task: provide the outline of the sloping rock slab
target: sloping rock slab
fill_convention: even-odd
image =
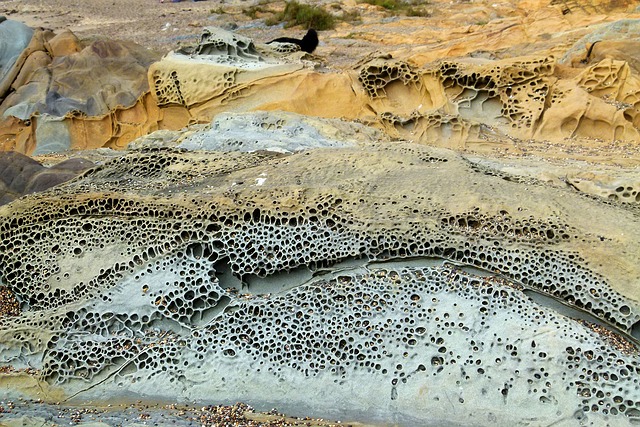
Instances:
[[[62,161],[49,168],[25,155],[15,152],[0,152],[0,205],[8,203],[24,195],[42,191],[71,179],[93,166],[93,162],[80,158],[73,158]]]

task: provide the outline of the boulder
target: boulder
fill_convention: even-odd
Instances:
[[[57,35],[45,30],[32,31],[30,46],[22,48],[22,60],[9,83],[13,90],[0,104],[1,123],[0,131],[6,141],[3,148],[33,155],[38,155],[74,149],[96,148],[106,146],[120,147],[149,131],[149,126],[156,127],[157,108],[145,100],[148,89],[146,73],[149,65],[159,57],[153,52],[129,42],[100,39],[80,41],[71,31],[64,31]]]

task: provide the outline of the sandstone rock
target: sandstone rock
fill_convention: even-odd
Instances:
[[[45,167],[35,160],[16,152],[0,152],[0,205],[6,204],[24,195],[42,191],[74,178],[80,173],[92,167],[92,163],[84,159],[78,158],[68,159],[49,168]]]
[[[136,138],[159,129],[177,130],[193,123],[210,123],[218,113],[280,110],[317,117],[356,120],[384,131],[391,138],[488,154],[531,154],[559,158],[578,152],[571,146],[581,146],[579,160],[595,156],[604,161],[603,146],[626,144],[625,152],[607,150],[610,163],[624,156],[631,163],[639,161],[640,83],[632,53],[633,41],[615,41],[615,37],[633,33],[637,21],[627,19],[595,25],[590,35],[564,46],[569,50],[560,62],[549,48],[531,55],[496,59],[496,54],[428,62],[420,54],[422,47],[392,55],[372,55],[361,59],[353,68],[344,70],[324,68],[298,53],[284,54],[265,45],[255,44],[251,39],[211,27],[204,30],[197,45],[151,64],[151,56],[138,48],[101,40],[84,47],[69,32],[54,36],[36,32],[34,46],[16,80],[16,90],[2,104],[5,148],[27,153],[41,154],[74,148],[123,147]],[[548,8],[535,13],[559,14],[571,27],[576,19],[564,16],[559,8]],[[601,38],[585,61],[589,37]],[[61,53],[49,65],[45,48]],[[591,4],[584,7],[600,14],[608,6]],[[89,77],[98,63],[102,74]],[[519,18],[543,22],[539,15]],[[627,156],[633,145],[637,153]],[[75,91],[94,95],[74,95]],[[508,19],[501,24],[511,28]]]
[[[405,143],[364,145],[333,150],[309,150],[294,154],[218,152],[148,149],[124,154],[68,183],[0,207],[0,278],[20,302],[20,316],[0,318],[1,363],[42,370],[43,391],[37,397],[48,399],[73,396],[76,402],[110,399],[174,399],[195,402],[248,400],[259,408],[278,407],[288,412],[415,425],[449,422],[457,425],[550,424],[631,425],[639,413],[637,331],[640,320],[638,248],[640,240],[637,212],[617,203],[585,197],[566,187],[553,187],[534,179],[521,179],[446,150]],[[31,389],[4,388],[0,397],[33,396]]]
[[[102,40],[81,42],[69,31],[54,35],[38,29],[32,37],[31,44],[22,51],[23,60],[14,77],[8,84],[13,85],[14,91],[5,98],[0,105],[3,123],[0,129],[6,139],[4,150],[13,150],[36,155],[51,152],[63,151],[73,148],[95,148],[108,145],[121,146],[120,140],[125,140],[125,144],[149,131],[149,126],[157,126],[157,107],[149,104],[145,97],[148,92],[146,73],[150,63],[157,59],[157,55],[133,43]]]
[[[204,132],[196,132],[185,138],[178,146],[190,150],[247,151],[265,150],[283,152],[292,152],[316,148],[339,148],[351,146],[358,142],[372,142],[384,140],[383,134],[371,128],[366,126],[334,119],[322,119],[304,116],[292,113],[276,112],[258,112],[256,113],[221,113],[216,116],[209,130]]]
[[[440,146],[483,152],[511,149],[514,153],[522,152],[520,141],[545,141],[546,150],[535,151],[535,143],[526,149],[542,156],[566,155],[566,141],[579,141],[596,151],[600,145],[618,141],[638,141],[638,76],[623,60],[603,59],[585,70],[583,65],[569,70],[549,54],[494,60],[476,58],[450,59],[420,67],[411,60],[396,59],[383,55],[363,59],[353,71],[321,72],[304,67],[290,70],[284,76],[267,61],[268,55],[262,54],[263,63],[252,53],[249,59],[226,55],[237,51],[237,47],[228,47],[213,55],[181,57],[170,56],[152,66],[150,83],[160,106],[176,105],[177,111],[186,111],[183,124],[190,118],[209,120],[224,111],[280,110],[324,117],[337,117],[361,121],[383,130],[391,137]],[[620,155],[611,153],[613,159]]]

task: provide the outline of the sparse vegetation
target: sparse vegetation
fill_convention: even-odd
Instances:
[[[258,13],[261,13],[265,11],[259,6],[252,6],[245,9],[242,9],[242,13],[252,19],[257,19],[258,15]]]
[[[432,13],[423,8],[417,8],[411,7],[406,10],[406,15],[412,17],[430,17]]]
[[[409,16],[427,17],[431,15],[423,6],[429,4],[429,2],[413,0],[409,1],[403,0],[361,0],[361,3],[365,3],[381,7],[395,14],[402,14]]]
[[[265,21],[267,25],[276,25],[282,22],[285,22],[285,28],[300,25],[308,29],[313,28],[317,30],[323,30],[334,29],[336,22],[336,17],[318,6],[313,6],[301,4],[294,0],[287,1],[284,11]]]
[[[352,12],[343,11],[342,15],[340,16],[340,20],[346,22],[354,23],[358,23],[362,22],[362,18],[360,12],[356,10],[350,11]]]

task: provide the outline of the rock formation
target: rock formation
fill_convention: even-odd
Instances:
[[[637,351],[633,337],[640,321],[637,213],[624,207],[490,169],[448,151],[411,144],[366,144],[350,148],[304,151],[297,154],[190,152],[162,149],[136,151],[110,161],[71,182],[14,202],[0,209],[1,279],[21,305],[19,315],[2,317],[2,362],[18,368],[37,367],[50,390],[41,397],[67,395],[81,400],[111,397],[177,399],[181,401],[250,400],[254,405],[352,418],[424,424],[438,419],[460,424],[517,421],[541,424],[573,420],[592,425],[635,419],[639,408]],[[573,311],[558,310],[558,303],[574,307]],[[363,382],[379,391],[373,396]]]
[[[11,73],[14,79],[6,77],[3,84],[8,89],[1,95],[0,114],[1,149],[17,151],[25,154],[36,155],[75,149],[86,149],[104,147],[124,147],[130,141],[155,129],[158,119],[149,120],[149,115],[153,116],[156,107],[145,100],[148,89],[146,71],[149,65],[158,57],[142,47],[129,43],[106,40],[80,41],[69,30],[56,35],[46,30],[33,30],[23,27],[16,30],[26,34],[27,42]],[[0,28],[18,25],[13,21],[8,20],[0,23]]]
[[[631,33],[638,23],[628,20],[605,25],[571,45],[562,59],[546,50],[506,58],[450,57],[427,63],[418,50],[363,58],[354,68],[345,70],[316,70],[314,62],[300,58],[303,53],[284,54],[267,45],[255,44],[251,39],[214,28],[205,29],[197,45],[191,51],[171,53],[159,61],[137,47],[108,41],[80,42],[69,32],[56,35],[36,30],[29,46],[23,52],[24,64],[12,85],[14,90],[0,106],[4,119],[4,147],[32,155],[74,148],[123,147],[136,138],[158,129],[176,130],[193,123],[209,123],[218,113],[230,111],[281,110],[321,117],[357,120],[384,131],[390,136],[420,143],[487,153],[531,153],[547,157],[566,157],[570,145],[583,147],[583,153],[571,157],[588,159],[605,144],[625,144],[638,140],[639,79],[632,53],[637,40],[615,41],[614,36]],[[613,157],[619,157],[620,150],[608,150]],[[585,54],[597,40],[588,59]]]
[[[550,5],[527,2],[534,13],[446,35],[434,46],[367,55],[345,69],[335,69],[301,52],[287,52],[217,28],[205,28],[196,46],[171,53],[159,60],[137,46],[104,40],[79,40],[70,32],[53,34],[20,26],[21,38],[3,52],[2,147],[31,155],[81,148],[93,164],[71,159],[46,169],[36,160],[14,152],[1,156],[0,221],[0,399],[24,398],[72,404],[140,401],[221,404],[244,401],[261,410],[277,407],[290,413],[401,425],[497,425],[622,426],[640,423],[640,278],[639,81],[634,20],[616,16],[628,3],[554,2]],[[542,16],[559,25],[554,44],[543,33]],[[576,4],[584,7],[585,25],[570,31]],[[518,46],[512,32],[530,29]],[[475,44],[460,45],[460,35],[469,33]],[[480,52],[480,39],[493,51]]]
[[[90,161],[80,158],[73,158],[62,161],[48,168],[27,156],[14,152],[0,152],[0,205],[6,204],[24,195],[42,191],[71,179],[94,165]]]

